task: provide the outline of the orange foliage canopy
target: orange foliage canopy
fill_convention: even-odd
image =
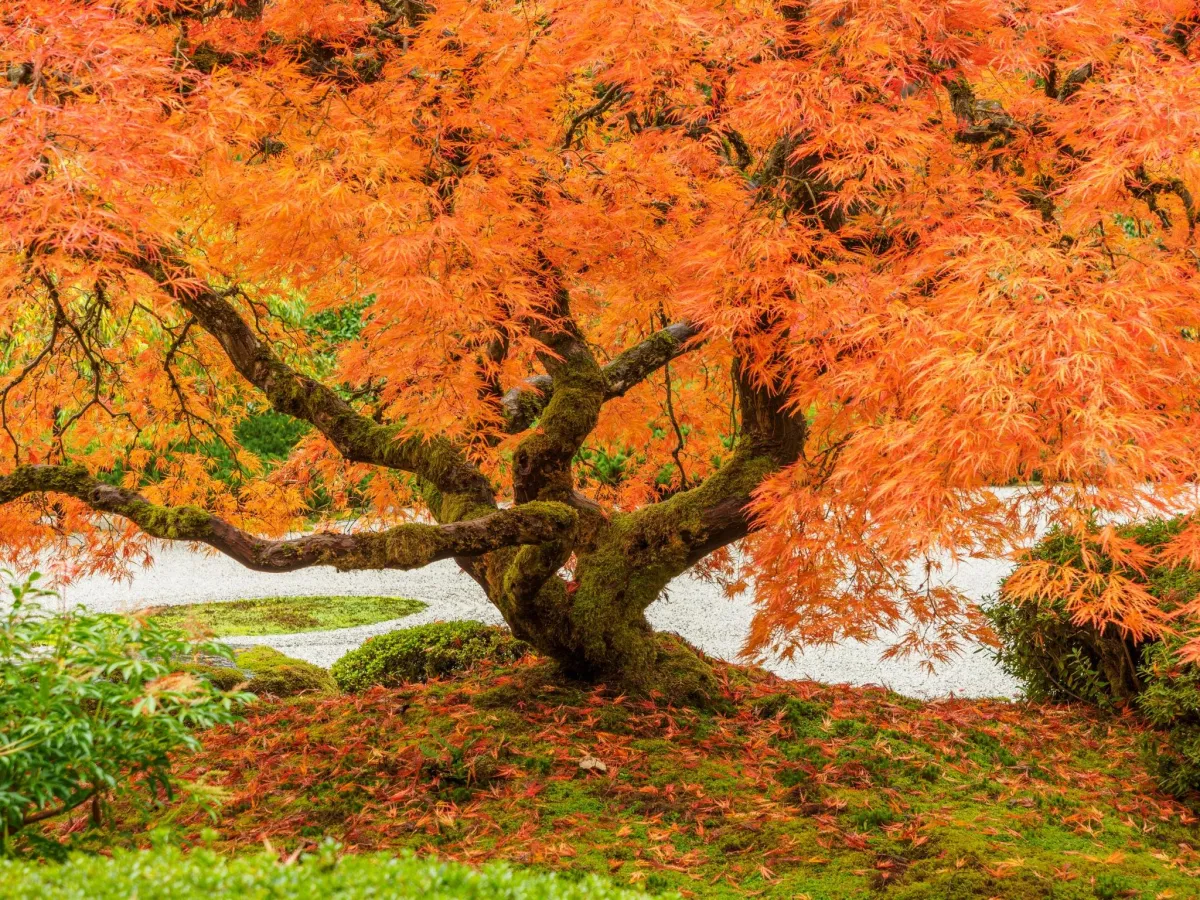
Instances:
[[[322,417],[285,463],[270,469],[238,445],[235,424],[278,400],[237,347],[328,385],[359,414],[424,448],[451,447],[507,501],[554,497],[514,489],[515,461],[566,353],[555,338],[576,335],[602,366],[673,324],[666,350],[606,393],[602,414],[569,450],[574,506],[629,511],[711,484],[748,425],[737,385],[779,401],[804,426],[801,452],[761,477],[742,532],[760,604],[751,651],[898,631],[897,647],[940,655],[980,625],[969,602],[936,585],[943,553],[1000,552],[1048,516],[1069,523],[1190,507],[1200,433],[1200,289],[1195,228],[1200,187],[1200,7],[1191,0],[372,0],[15,0],[0,20],[0,322],[3,328],[1,466],[76,463],[157,503],[203,508],[248,532],[282,534],[311,515],[366,508],[365,526],[405,517],[428,464],[385,466],[339,443]],[[99,529],[94,511],[127,513],[83,488],[49,496],[9,486],[0,515],[0,541],[7,555],[30,553],[70,533],[86,537],[79,559],[109,569],[141,554],[145,538],[134,523]],[[1076,593],[1076,615],[1147,631],[1170,627],[1128,590]],[[237,459],[234,478],[216,478],[210,449],[220,443]],[[248,324],[253,346],[214,319],[217,308]],[[1200,531],[1191,529],[1172,552],[1197,559]],[[161,538],[178,534],[143,514],[139,526]],[[728,572],[734,558],[719,551],[708,569]],[[1012,481],[1036,483],[1023,493],[989,490]]]

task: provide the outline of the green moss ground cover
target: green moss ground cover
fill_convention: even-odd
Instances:
[[[218,638],[241,636],[255,636],[338,629],[371,624],[404,617],[426,609],[426,604],[418,600],[398,597],[319,596],[280,597],[194,604],[160,608],[153,614],[166,624]]]
[[[169,824],[185,846],[203,842],[226,854],[256,852],[266,844],[286,858],[332,836],[353,852],[412,850],[477,865],[499,860],[576,877],[591,873],[655,892],[674,890],[686,897],[871,898],[902,900],[1195,898],[1200,877],[1200,826],[1193,807],[1159,792],[1139,759],[1139,726],[1062,706],[952,700],[922,704],[885,691],[782,681],[759,671],[718,665],[728,696],[723,712],[696,711],[560,683],[544,661],[529,657],[513,665],[478,668],[450,679],[329,698],[305,698],[256,706],[244,723],[207,732],[202,751],[179,760],[183,776],[202,781],[226,798],[215,824],[189,799],[154,810],[117,809],[116,833],[89,832],[83,815],[58,825],[57,837],[83,849],[147,845],[149,829]]]

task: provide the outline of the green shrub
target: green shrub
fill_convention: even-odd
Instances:
[[[238,653],[235,658],[237,666],[249,672],[250,678],[246,690],[260,696],[288,697],[303,693],[336,693],[338,688],[329,671],[306,661],[295,659],[267,646],[258,646]]]
[[[1200,669],[1176,660],[1180,640],[1138,642],[1112,625],[1103,630],[1072,622],[1062,597],[1042,597],[1031,603],[1007,599],[1002,582],[1000,594],[984,607],[1002,645],[995,655],[1003,669],[1023,681],[1027,697],[1036,701],[1084,702],[1109,711],[1126,706],[1136,709],[1160,732],[1147,738],[1147,760],[1163,787],[1177,794],[1200,788]],[[1119,574],[1140,581],[1166,612],[1190,603],[1200,590],[1200,572],[1185,566],[1158,566],[1141,573],[1124,568]],[[1054,530],[1033,549],[1032,558],[1082,570],[1082,547],[1078,538]],[[1122,527],[1118,534],[1153,549],[1175,537],[1187,522],[1184,518],[1157,520]],[[1094,543],[1087,549],[1097,557],[1101,573],[1112,573],[1115,567]]]
[[[1160,734],[1147,736],[1146,756],[1158,780],[1163,787],[1177,794],[1200,790],[1200,669],[1196,665],[1179,663],[1177,655],[1181,640],[1156,642],[1144,651],[1140,673],[1144,688],[1137,698],[1137,707],[1150,723],[1160,730]]]
[[[376,685],[393,686],[447,676],[469,668],[484,659],[503,664],[515,661],[530,651],[528,645],[514,638],[508,630],[475,622],[460,621],[433,623],[395,631],[372,638],[358,648],[346,654],[332,666],[332,675],[344,692],[361,691]]]
[[[180,666],[180,670],[203,678],[219,690],[225,691],[232,690],[247,683],[249,679],[247,675],[238,668],[230,666],[220,666],[197,663]]]
[[[214,900],[218,898],[290,898],[294,900],[377,898],[440,900],[631,900],[648,895],[617,887],[596,876],[568,879],[560,876],[515,870],[503,864],[477,870],[458,864],[411,856],[391,857],[380,853],[339,857],[328,844],[314,854],[304,856],[289,866],[266,854],[228,858],[205,849],[186,854],[172,847],[138,852],[117,850],[110,857],[77,855],[61,865],[41,865],[0,860],[0,897],[4,900],[129,900]]]
[[[91,801],[96,819],[104,796],[130,792],[136,785],[173,792],[170,753],[200,746],[192,732],[235,720],[235,709],[251,697],[221,692],[212,682],[179,672],[178,660],[196,652],[229,658],[228,649],[216,644],[189,645],[181,632],[154,623],[120,615],[90,613],[81,608],[57,616],[45,610],[39,602],[50,593],[37,589],[36,577],[10,586],[13,602],[0,621],[0,852],[7,846],[8,837],[31,824],[58,815]]]
[[[1138,670],[1145,647],[1112,626],[1102,630],[1073,623],[1062,598],[1044,597],[1035,602],[1015,602],[1006,598],[1002,582],[1000,594],[986,605],[986,612],[1002,644],[996,658],[1004,669],[1023,681],[1030,699],[1063,702],[1081,701],[1107,709],[1130,702],[1143,688]],[[1191,600],[1200,590],[1200,573],[1188,567],[1155,567],[1142,574],[1124,569],[1120,574],[1143,582],[1148,593],[1157,598],[1164,609],[1171,610]],[[1034,548],[1031,558],[1064,567],[1082,569],[1082,548],[1078,539],[1055,529]],[[1122,527],[1118,533],[1148,548],[1156,548],[1177,535],[1185,523],[1182,519],[1158,520]],[[1106,575],[1114,570],[1095,543],[1088,548],[1100,561],[1100,571]]]

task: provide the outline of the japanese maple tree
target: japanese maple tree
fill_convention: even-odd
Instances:
[[[704,669],[649,628],[643,613],[674,577],[695,566],[737,588],[752,573],[758,605],[750,652],[887,633],[897,649],[939,657],[982,628],[974,607],[935,579],[939,553],[995,552],[1027,537],[1039,515],[1077,524],[1091,515],[1130,516],[1185,504],[1197,469],[1200,358],[1195,196],[1200,189],[1200,10],[1193,0],[508,0],[15,0],[0,13],[0,315],[5,343],[0,398],[0,542],[10,557],[68,541],[81,566],[115,570],[142,555],[150,538],[202,542],[258,570],[408,568],[451,557],[480,584],[515,632],[577,674],[685,693]],[[238,443],[239,423],[269,408],[312,427],[284,463],[268,466]],[[1171,627],[1130,589],[1078,592],[1078,615],[1139,630]],[[1012,480],[1036,484],[1018,496],[990,490]],[[349,508],[364,513],[351,528],[333,524]],[[235,471],[217,477],[216,447]],[[1173,547],[1189,556],[1196,534]]]

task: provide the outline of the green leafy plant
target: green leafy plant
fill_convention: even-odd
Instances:
[[[641,892],[614,887],[608,880],[594,876],[575,878],[516,870],[501,864],[479,870],[440,860],[382,854],[340,857],[335,844],[328,842],[288,865],[265,853],[229,858],[204,849],[187,854],[172,846],[137,852],[117,851],[110,857],[77,855],[61,866],[43,866],[0,860],[0,884],[4,885],[3,896],[17,900],[52,897],[68,900],[118,900],[136,896],[142,900],[200,900],[236,896],[306,898],[420,898],[424,900],[502,900],[519,897],[530,900],[620,900],[648,896]]]
[[[434,623],[396,631],[370,639],[359,648],[346,654],[333,665],[331,672],[338,685],[346,692],[362,691],[376,685],[390,686],[442,677],[467,669],[484,659],[499,663],[513,662],[529,652],[529,646],[516,639],[505,629],[474,622],[461,621]]]
[[[223,692],[207,681],[181,671],[179,661],[194,653],[230,658],[230,650],[216,643],[190,644],[181,632],[147,620],[112,614],[94,614],[81,608],[55,615],[41,604],[52,593],[37,588],[37,575],[10,585],[12,600],[0,621],[0,847],[6,847],[10,836],[32,824],[54,817],[91,802],[94,821],[99,822],[104,797],[133,790],[137,786],[174,793],[170,753],[200,746],[193,732],[232,721],[249,694]]]
[[[1018,602],[1007,597],[1002,583],[1000,593],[984,606],[1001,644],[995,656],[1004,669],[1024,682],[1026,695],[1034,701],[1083,702],[1111,712],[1125,706],[1136,710],[1159,731],[1145,737],[1145,759],[1163,787],[1179,795],[1200,788],[1200,668],[1178,660],[1184,638],[1138,641],[1111,626],[1103,630],[1073,622],[1062,597],[1040,597],[1034,602]],[[1200,590],[1200,572],[1187,566],[1153,566],[1140,573],[1123,567],[1119,574],[1141,582],[1165,611],[1171,612],[1191,602]],[[1032,550],[1032,559],[1082,569],[1082,546],[1076,537],[1054,530]],[[1117,532],[1147,548],[1157,548],[1179,533],[1185,522],[1184,518],[1160,519],[1125,526]],[[1096,544],[1086,548],[1099,562],[1099,571],[1106,575],[1117,569]]]

